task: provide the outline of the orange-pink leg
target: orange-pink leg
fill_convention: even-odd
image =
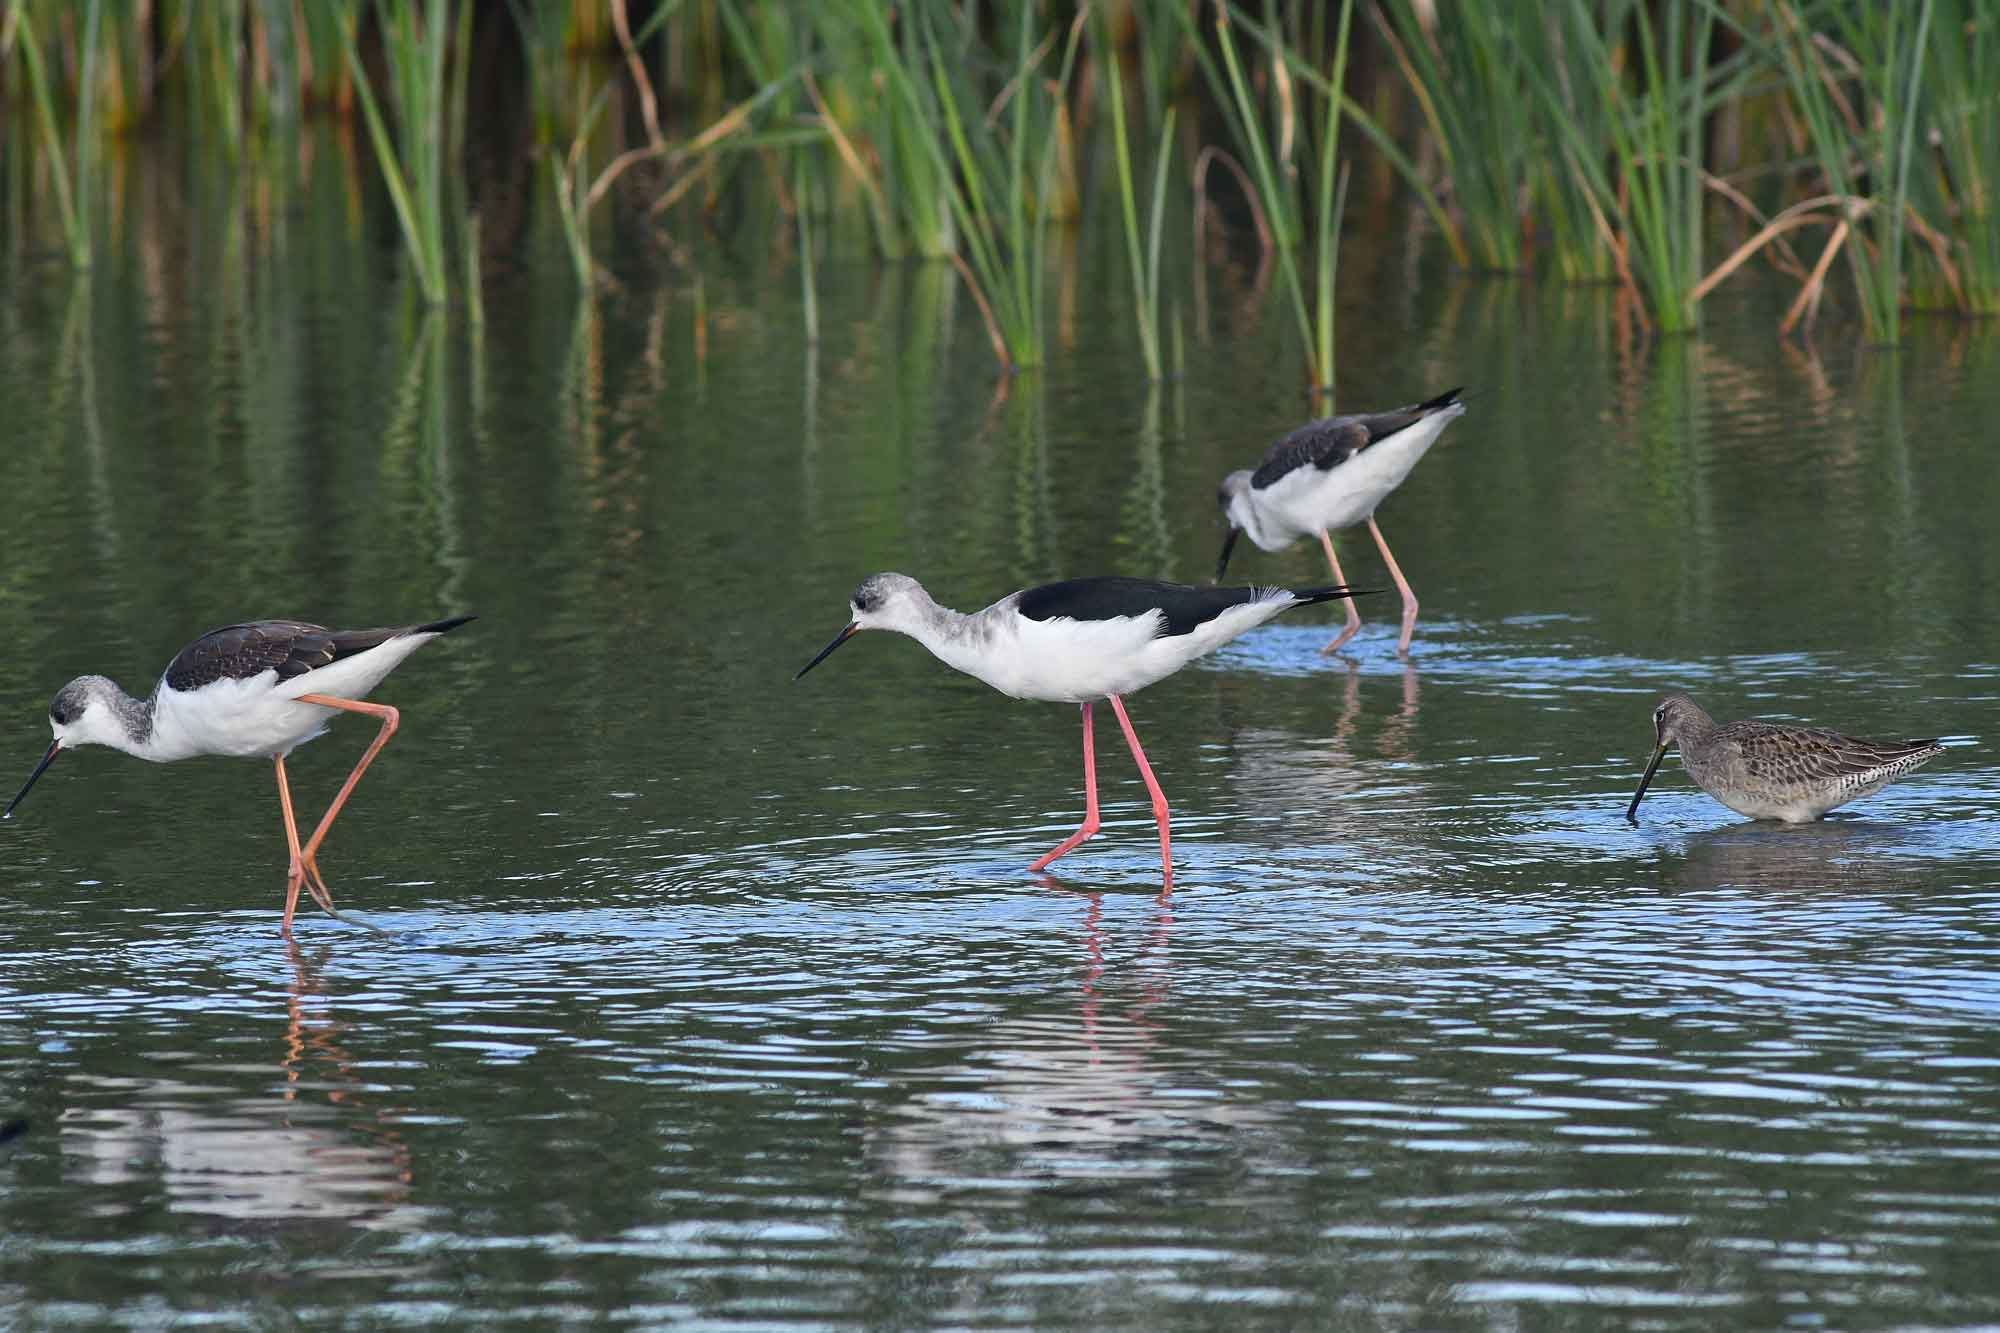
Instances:
[[[295,861],[289,886],[285,921],[288,928],[301,883],[310,890],[316,902],[331,915],[335,915],[330,893],[316,864],[316,853],[335,819],[363,774],[399,726],[399,713],[394,707],[316,694],[298,696],[299,702],[365,714],[381,719],[381,729],[346,780],[303,849],[298,849],[293,832]],[[287,819],[290,823],[289,799],[287,799]]]
[[[1402,599],[1402,626],[1398,646],[1399,656],[1407,656],[1419,607],[1418,601],[1391,552],[1373,515],[1368,519],[1368,526]]]
[[[273,757],[290,857],[288,881],[288,892],[281,930],[288,937],[291,932],[291,924],[295,913],[298,895],[304,876],[301,860],[300,847],[283,756],[279,755]]]
[[[1341,633],[1321,650],[1323,655],[1330,655],[1337,651],[1356,634],[1362,623],[1354,599],[1350,597],[1343,601],[1347,615],[1346,625]],[[1323,528],[1319,535],[1332,572],[1335,583],[1344,585],[1346,581],[1337,558],[1329,533]]]
[[[1166,799],[1152,771],[1120,698],[1114,694],[1107,697],[1119,721],[1138,768],[1151,796],[1153,810],[1159,830],[1163,870],[1163,893],[1172,888],[1172,866],[1168,807]]]
[[[1100,827],[1098,796],[1095,778],[1092,708],[1090,701],[1082,704],[1084,774],[1086,783],[1086,813],[1083,823],[1077,831],[1051,851],[1031,864],[1030,870],[1038,872],[1097,833]]]

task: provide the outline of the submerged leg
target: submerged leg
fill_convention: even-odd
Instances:
[[[300,866],[307,876],[307,884],[322,907],[332,913],[331,899],[316,865],[316,853],[332,824],[364,772],[399,726],[399,713],[394,707],[316,694],[306,694],[298,697],[299,702],[366,714],[381,719],[381,729],[348,777],[299,855]]]
[[[1100,827],[1097,787],[1095,782],[1092,704],[1085,701],[1082,705],[1084,775],[1086,783],[1086,811],[1083,823],[1077,831],[1051,851],[1031,864],[1030,870],[1038,872],[1057,859],[1065,855],[1098,832]]]
[[[1402,599],[1403,608],[1401,633],[1398,645],[1399,656],[1407,656],[1419,607],[1418,601],[1391,552],[1373,515],[1368,519],[1368,526]]]
[[[1321,650],[1323,655],[1329,655],[1337,651],[1356,634],[1362,623],[1354,599],[1350,597],[1343,600],[1347,615],[1347,623],[1342,632]],[[1342,584],[1346,582],[1335,553],[1329,533],[1323,528],[1319,535],[1328,560],[1335,583]]]
[[[1172,867],[1169,824],[1169,811],[1166,799],[1154,775],[1119,696],[1114,694],[1107,697],[1120,723],[1134,759],[1151,796],[1153,810],[1159,831],[1163,870],[1163,892],[1172,888]]]

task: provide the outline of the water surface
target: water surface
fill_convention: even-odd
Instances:
[[[1102,571],[1200,579],[1218,550],[1213,484],[1307,412],[1286,320],[1233,267],[1209,275],[1180,381],[1149,387],[1124,324],[1115,232],[1094,226],[1066,266],[1048,370],[1002,384],[950,270],[831,257],[821,269],[821,342],[804,341],[796,269],[759,234],[709,241],[699,338],[690,272],[613,252],[627,281],[583,309],[552,247],[495,274],[485,327],[413,310],[389,238],[298,228],[164,258],[135,230],[86,283],[21,257],[1,309],[0,746],[26,777],[55,687],[88,670],[141,690],[194,632],[253,615],[361,625],[476,610],[482,620],[417,655],[380,692],[406,719],[322,855],[338,901],[386,934],[310,918],[289,945],[276,934],[285,860],[268,765],[214,760],[158,768],[98,750],[65,757],[0,833],[0,1114],[30,1122],[0,1153],[0,1308],[33,1325],[479,1320],[731,1325],[1944,1327],[2000,1319],[1999,778],[1982,736],[1995,699],[2000,336],[1921,320],[1900,351],[1779,343],[1780,291],[1723,292],[1698,338],[1648,345],[1620,339],[1610,293],[1470,277],[1363,237],[1344,249],[1341,405],[1385,406],[1467,382],[1481,393],[1380,517],[1424,603],[1411,663],[1396,660],[1394,598],[1374,598],[1348,657],[1322,658],[1338,607],[1275,622],[1131,702],[1175,815],[1176,892],[1161,901],[1149,807],[1113,728],[1099,728],[1106,829],[1049,879],[1024,869],[1081,817],[1075,709],[1006,701],[893,636],[865,636],[795,687],[863,574],[900,568],[965,610],[1030,581]],[[1819,826],[1745,825],[1667,767],[1632,829],[1622,820],[1663,690],[1688,689],[1715,710],[1952,741],[1931,768]],[[292,764],[307,805],[331,792],[370,730],[347,722]],[[1238,553],[1246,579],[1323,582],[1317,553]],[[1383,584],[1381,561],[1358,533],[1343,543],[1350,576]]]

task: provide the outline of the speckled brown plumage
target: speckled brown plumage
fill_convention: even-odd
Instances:
[[[1872,793],[1943,752],[1935,739],[1880,741],[1853,737],[1829,730],[1746,720],[1719,724],[1687,695],[1670,695],[1654,711],[1657,749],[1627,813],[1632,817],[1667,748],[1678,747],[1684,768],[1698,786],[1727,807],[1748,817],[1799,822],[1814,820],[1840,805]]]

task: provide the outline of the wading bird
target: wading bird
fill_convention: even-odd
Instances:
[[[1081,828],[1029,867],[1038,872],[1094,835],[1100,827],[1093,744],[1092,705],[1100,697],[1109,701],[1150,795],[1160,837],[1164,888],[1172,888],[1169,808],[1122,703],[1122,696],[1156,682],[1287,609],[1356,595],[1346,588],[1201,588],[1136,578],[1104,577],[1074,579],[1011,593],[981,611],[967,615],[939,606],[915,579],[895,572],[866,578],[850,599],[850,621],[793,679],[802,677],[860,629],[886,629],[914,637],[941,661],[1014,698],[1081,704],[1086,810]]]
[[[1306,536],[1318,536],[1337,584],[1346,584],[1330,534],[1365,520],[1401,596],[1403,608],[1398,654],[1408,654],[1419,604],[1373,516],[1377,507],[1405,478],[1450,422],[1465,413],[1456,387],[1428,401],[1376,414],[1338,416],[1310,422],[1271,445],[1257,469],[1231,472],[1218,487],[1218,502],[1230,525],[1214,576],[1219,584],[1239,536],[1247,532],[1259,549],[1275,552]],[[1331,654],[1347,642],[1360,628],[1359,613],[1350,600],[1345,629],[1321,651]]]
[[[1661,700],[1653,714],[1657,745],[1627,812],[1627,820],[1636,824],[1636,811],[1669,747],[1678,746],[1683,766],[1696,785],[1731,810],[1749,818],[1801,823],[1813,821],[1842,804],[1871,794],[1942,753],[1943,747],[1934,739],[1883,742],[1856,738],[1828,730],[1745,720],[1719,724],[1689,696],[1674,693]]]
[[[7,818],[63,750],[100,743],[149,761],[166,762],[204,755],[271,758],[274,762],[289,851],[288,891],[282,928],[288,934],[302,885],[328,914],[337,917],[315,853],[361,776],[398,727],[397,709],[361,700],[422,644],[475,618],[462,616],[414,626],[337,631],[306,623],[271,620],[227,626],[200,637],[174,657],[149,698],[135,700],[107,677],[86,674],[61,687],[50,707],[53,741],[1,818]],[[295,747],[320,735],[338,710],[379,718],[381,728],[304,846],[299,843],[284,761]]]

